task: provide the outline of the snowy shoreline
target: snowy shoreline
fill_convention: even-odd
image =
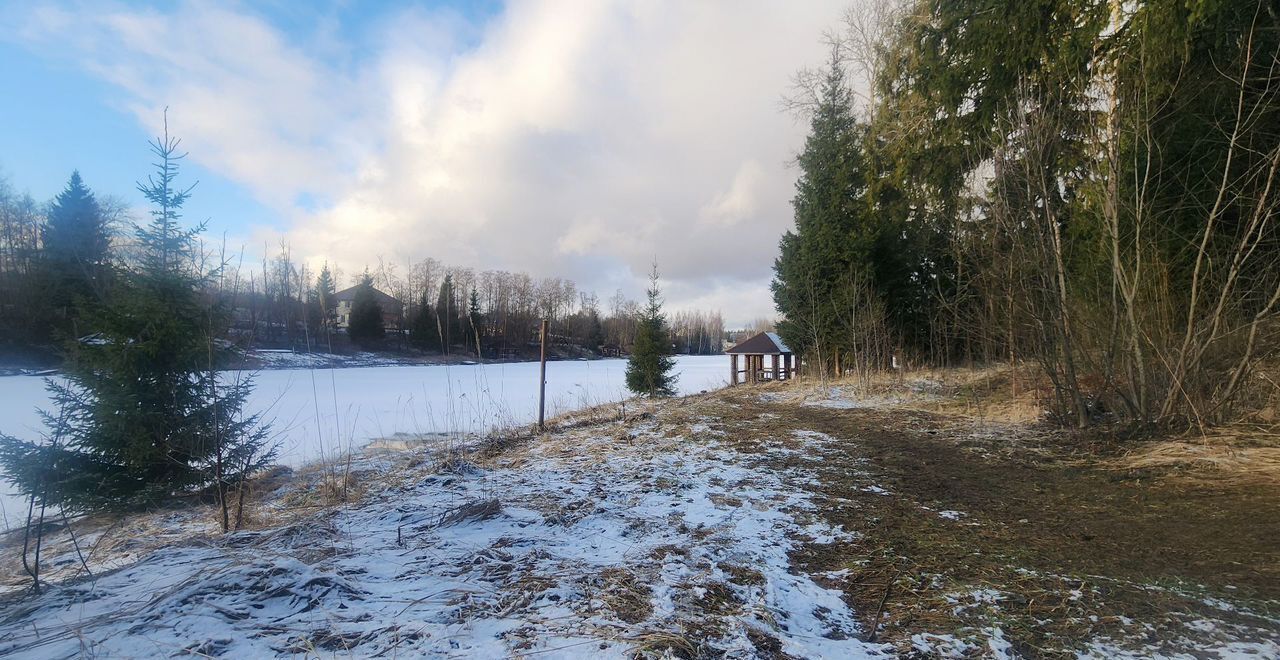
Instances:
[[[527,424],[537,419],[538,362],[511,362],[490,364],[402,365],[319,369],[303,368],[226,372],[230,374],[253,373],[255,388],[245,412],[262,414],[271,421],[280,447],[278,462],[291,468],[343,455],[371,441],[401,433],[418,434],[483,432],[499,427]],[[565,360],[547,364],[547,414],[552,415],[628,398],[624,383],[625,359]],[[40,439],[43,428],[36,409],[50,406],[42,377],[4,377],[0,379],[0,432],[30,440]],[[721,388],[727,380],[727,361],[721,356],[682,356],[677,358],[678,388],[681,395]],[[0,484],[0,526],[11,528],[27,509],[7,483]]]
[[[368,352],[358,352],[354,354],[342,354],[318,352],[300,352],[287,349],[256,349],[246,353],[222,371],[256,371],[290,369],[336,369],[393,366],[459,366],[538,363],[536,358],[517,358],[503,359],[489,358],[479,359],[469,356],[424,355],[416,356]],[[55,367],[25,367],[0,365],[0,378],[20,376],[56,376],[61,370]],[[548,363],[565,362],[589,362],[622,359],[602,356],[569,358],[558,356],[548,356]],[[701,358],[720,357],[711,355],[680,355],[676,358],[696,357]]]

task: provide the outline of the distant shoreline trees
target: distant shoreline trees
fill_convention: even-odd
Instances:
[[[374,287],[400,300],[404,306],[400,323],[384,327],[385,339],[371,346],[381,350],[414,350],[511,359],[535,357],[538,323],[546,317],[555,351],[572,356],[619,356],[631,351],[643,308],[619,291],[605,301],[568,280],[552,277],[537,279],[523,273],[453,267],[429,258],[399,267],[383,261],[369,271]],[[286,348],[302,351],[348,351],[347,334],[336,321],[336,289],[352,280],[334,263],[324,263],[317,273],[294,259],[287,243],[283,243],[252,267],[238,259],[226,265],[217,287],[205,290],[227,307],[231,316],[227,339],[241,347]],[[46,253],[44,237],[51,207],[14,194],[0,182],[0,330],[0,366],[55,366],[61,361],[61,340],[72,334],[92,334],[94,328],[70,324],[75,305],[54,305],[56,299],[69,300],[70,294],[49,295],[46,273],[51,257]],[[726,336],[720,313],[689,309],[674,311],[669,321],[670,339],[680,353],[719,354]],[[77,283],[78,290],[109,289],[115,268],[139,260],[133,239],[118,240],[112,228],[119,221],[120,203],[94,195],[81,179],[85,194],[97,199],[109,237],[107,253],[92,278],[93,287]],[[82,263],[97,264],[97,256]]]
[[[631,351],[643,313],[642,307],[619,292],[611,300],[610,314],[603,314],[597,296],[579,291],[574,283],[554,278],[535,280],[526,274],[445,267],[430,258],[407,270],[404,278],[386,266],[370,273],[371,285],[403,302],[403,329],[387,327],[383,348],[398,348],[402,337],[414,349],[445,354],[513,358],[537,356],[537,327],[543,317],[549,320],[552,345],[561,350],[578,351],[579,355],[617,356]],[[720,354],[726,334],[720,313],[681,309],[667,326],[671,342],[681,352],[692,354]],[[304,287],[311,306],[320,298],[315,289],[322,280],[320,276],[314,284]],[[325,342],[315,339],[310,349],[325,349]],[[361,333],[346,329],[353,340]]]

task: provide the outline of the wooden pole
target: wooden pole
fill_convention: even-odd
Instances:
[[[540,376],[539,399],[539,409],[538,426],[540,431],[545,431],[545,397],[546,375],[546,344],[548,329],[548,321],[544,318],[541,322],[540,333],[541,354],[540,355]]]
[[[730,360],[731,372],[730,385],[734,386],[738,385],[738,354],[730,354]]]

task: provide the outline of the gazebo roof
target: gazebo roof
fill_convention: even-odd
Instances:
[[[781,355],[792,354],[792,350],[788,347],[776,333],[768,332],[762,332],[742,341],[725,351],[726,354],[775,355]]]

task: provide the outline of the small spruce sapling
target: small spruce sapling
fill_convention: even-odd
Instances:
[[[662,309],[661,293],[658,282],[658,268],[655,262],[650,277],[650,286],[647,292],[647,303],[639,322],[632,351],[628,361],[625,378],[627,386],[632,393],[654,397],[666,397],[675,395],[675,376],[672,372],[675,362],[672,356],[670,336]]]

